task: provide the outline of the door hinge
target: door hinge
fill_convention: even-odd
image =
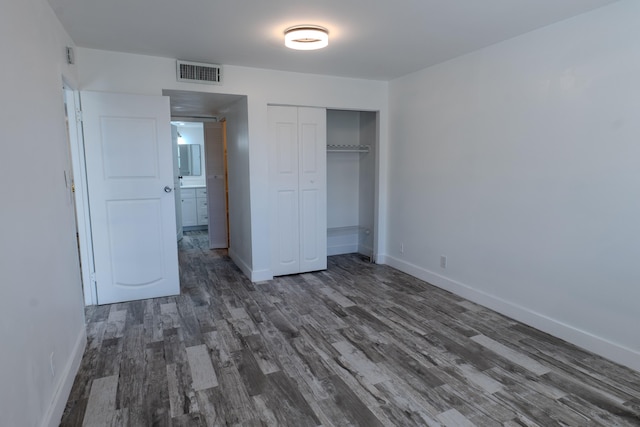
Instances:
[[[78,123],[82,123],[83,121],[83,115],[82,110],[78,109],[76,109],[76,113],[75,118],[76,116],[76,122]]]
[[[95,272],[91,272],[90,274],[90,278],[91,282],[95,284],[96,282],[96,274]]]

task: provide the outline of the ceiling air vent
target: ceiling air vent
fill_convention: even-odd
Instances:
[[[221,65],[192,62],[183,61],[177,60],[177,80],[179,81],[212,84],[222,84],[222,67]]]

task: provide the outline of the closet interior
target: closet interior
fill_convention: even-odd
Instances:
[[[350,253],[359,253],[373,260],[374,246],[376,147],[378,137],[377,112],[327,109],[327,255],[334,255]]]

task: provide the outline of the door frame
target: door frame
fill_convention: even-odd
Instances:
[[[96,287],[92,237],[88,199],[87,177],[85,159],[80,92],[63,79],[63,89],[64,97],[67,107],[67,114],[72,167],[75,187],[74,193],[76,208],[76,216],[81,264],[80,268],[82,279],[85,305],[97,305],[97,291]]]
[[[205,187],[207,190],[208,217],[208,226],[207,230],[209,239],[209,249],[229,249],[229,245],[230,237],[228,219],[228,183],[227,162],[226,139],[226,118],[211,120],[203,122],[204,144],[204,153],[205,159],[208,159],[207,155],[212,149],[211,139],[207,139],[206,123],[216,123],[220,124],[220,133],[222,149],[223,171],[222,178],[223,176],[224,195],[221,200],[214,200],[212,194],[213,194],[209,185],[209,179],[216,179],[209,172],[211,166],[209,162],[205,162]],[[224,202],[224,220],[226,238],[223,246],[214,245],[212,238],[213,229],[212,225],[213,216],[211,213],[215,202]]]
[[[171,137],[173,164],[173,172],[174,194],[176,217],[176,238],[178,242],[182,240],[184,234],[182,222],[181,189],[181,179],[178,166],[177,139],[177,126],[172,123],[171,126]]]
[[[223,147],[224,173],[225,199],[226,223],[227,250],[230,246],[229,208],[228,193],[228,175],[227,152],[226,121],[226,117],[222,116],[201,117],[197,116],[189,116],[187,115],[183,116],[171,115],[171,121],[189,122],[200,123],[214,122],[222,124]],[[207,146],[205,138],[205,142],[203,146],[204,152],[201,154],[206,157]],[[207,188],[206,170],[202,172],[205,174],[205,188]],[[210,230],[208,226],[207,231]]]

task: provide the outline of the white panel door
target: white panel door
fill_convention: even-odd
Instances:
[[[81,94],[92,235],[93,239],[98,303],[103,304],[179,294],[175,204],[173,189],[173,168],[169,105],[169,97],[84,92]]]
[[[298,113],[299,191],[300,261],[300,272],[305,272],[326,269],[327,265],[326,178],[326,109],[306,108],[299,107]]]
[[[272,271],[274,276],[326,269],[326,109],[269,106],[270,172],[270,230]]]
[[[218,122],[204,122],[206,180],[208,207],[208,222],[209,244],[211,249],[222,248],[227,248],[226,196],[223,137],[222,130],[222,123]]]
[[[299,217],[298,172],[299,168],[298,145],[297,108],[291,107],[270,106],[268,110],[270,151],[269,165],[270,169],[270,221],[271,263],[273,276],[298,273],[300,265],[299,258]]]

